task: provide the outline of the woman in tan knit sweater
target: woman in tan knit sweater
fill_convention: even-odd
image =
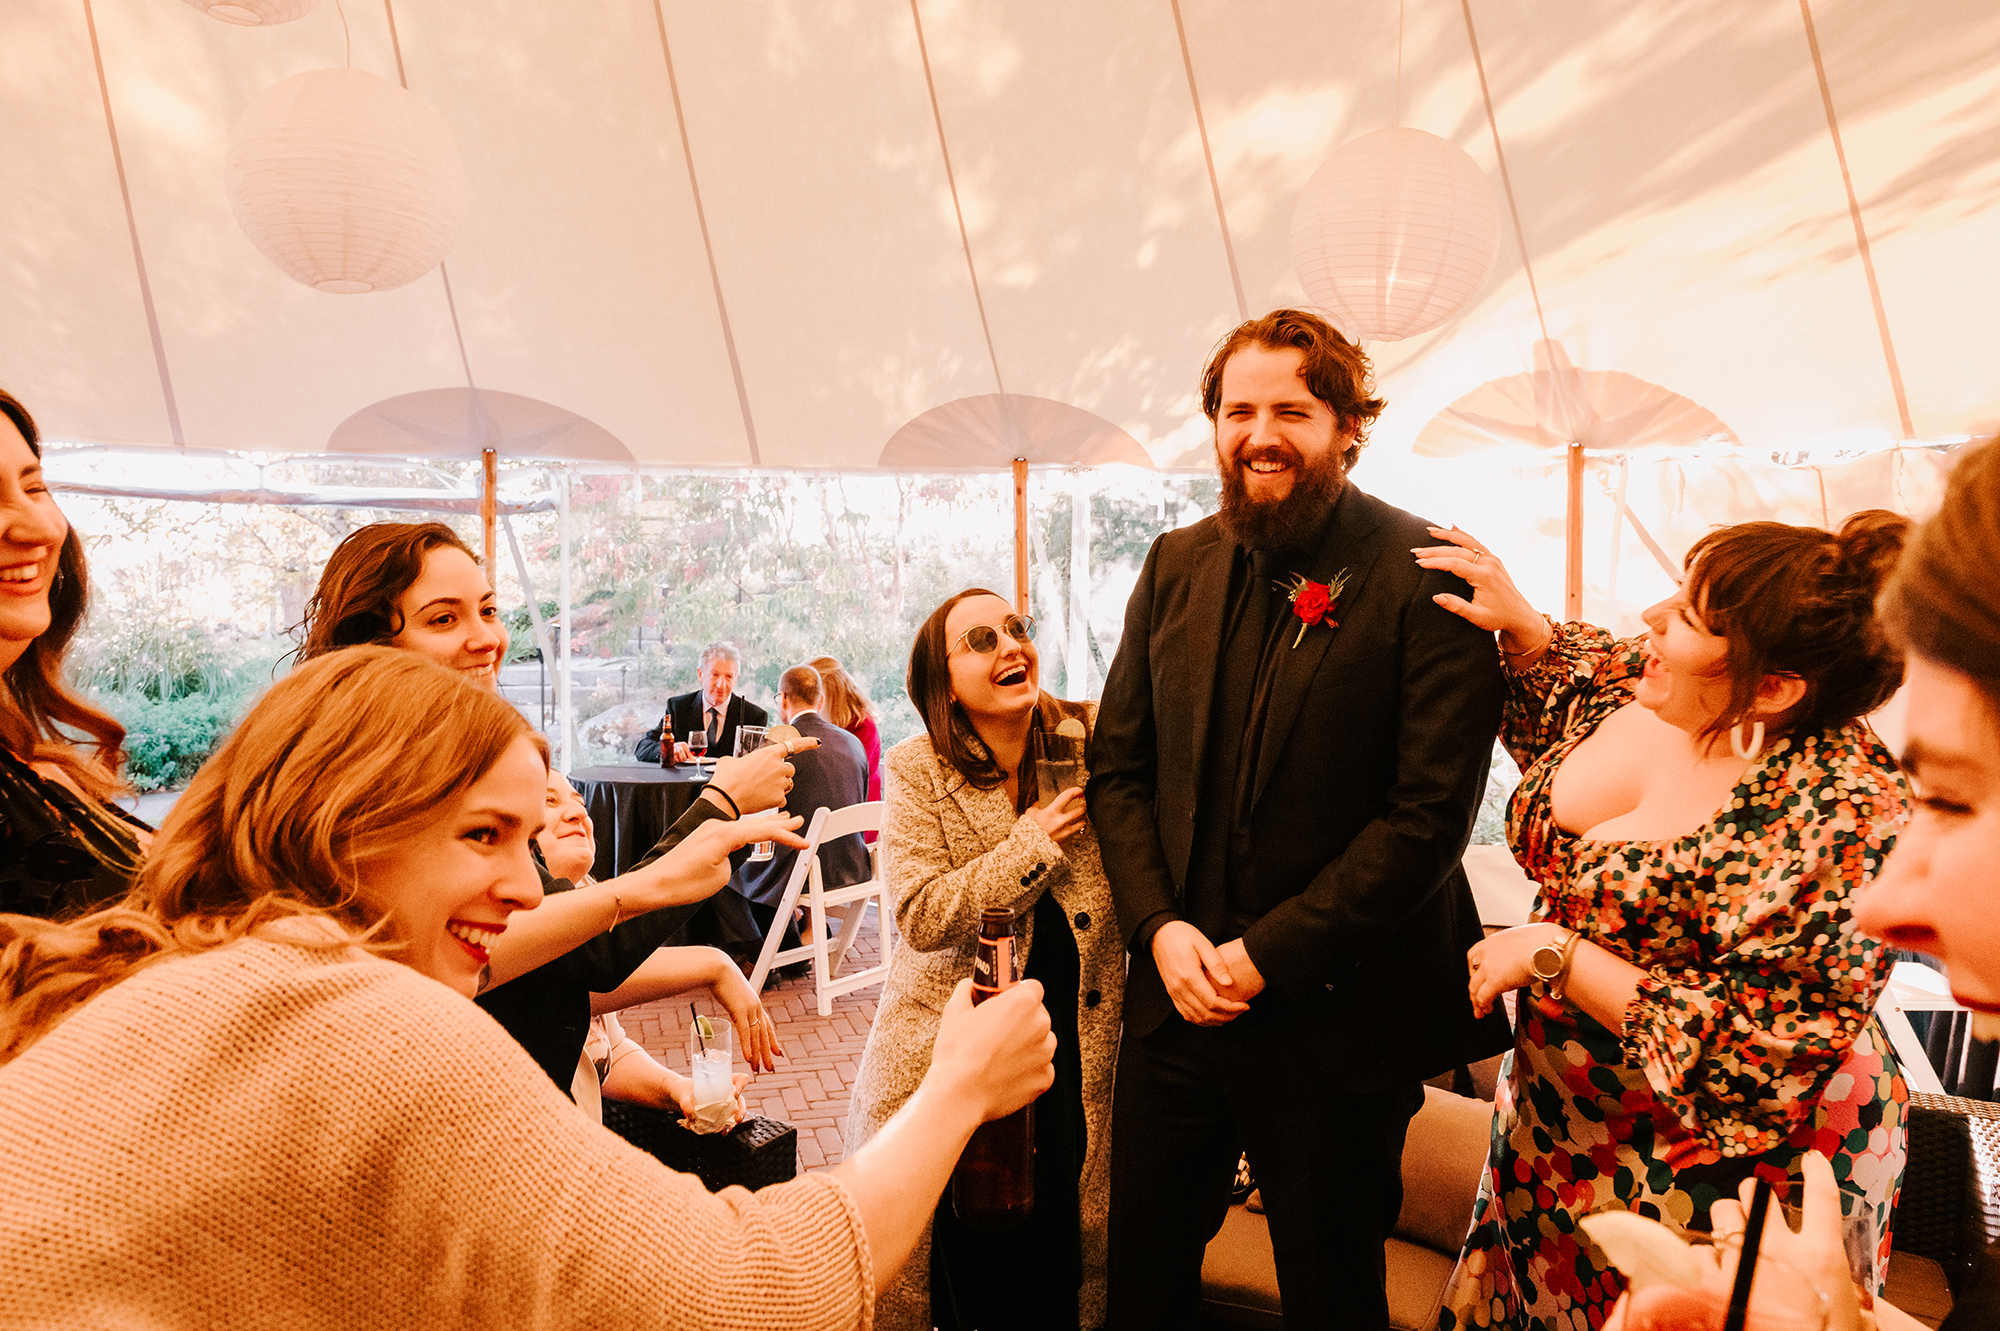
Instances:
[[[837,1167],[758,1192],[710,1193],[588,1122],[469,997],[492,939],[541,892],[528,844],[543,819],[545,754],[517,712],[488,692],[408,651],[356,647],[299,668],[256,706],[175,807],[127,901],[67,925],[0,915],[0,1322],[8,1326],[528,1327],[860,1328],[913,1245],[973,1127],[1018,1108],[1050,1083],[1051,1039],[1035,985],[972,1009],[963,989],[945,1010],[931,1075],[875,1146]],[[797,820],[769,814],[730,824],[739,842],[791,838]],[[728,875],[726,841],[706,871]]]

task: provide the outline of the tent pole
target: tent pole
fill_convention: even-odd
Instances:
[[[1582,484],[1584,472],[1584,449],[1579,441],[1567,445],[1566,553],[1565,566],[1565,620],[1581,621],[1582,571]]]
[[[1013,461],[1015,533],[1014,537],[1015,571],[1015,607],[1018,613],[1030,614],[1030,594],[1027,495],[1027,462],[1025,458],[1016,457]]]
[[[483,555],[489,575],[497,580],[496,506],[497,451],[488,447],[482,451],[483,481],[481,496],[481,516],[483,528]]]
[[[1089,471],[1080,467],[1072,471],[1072,516],[1069,567],[1069,648],[1066,654],[1066,694],[1070,699],[1080,701],[1089,697],[1090,654],[1089,644],[1090,558],[1090,519],[1091,489]]]
[[[551,638],[539,607],[535,589],[528,572],[516,532],[509,515],[500,519],[507,536],[513,563],[527,606],[538,652],[545,667],[553,654]]]

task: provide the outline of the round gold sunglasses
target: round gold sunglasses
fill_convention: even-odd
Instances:
[[[999,646],[999,633],[1003,631],[1016,642],[1025,643],[1033,639],[1036,628],[1034,617],[1017,613],[1006,616],[997,627],[992,625],[975,625],[963,632],[953,645],[954,652],[961,643],[974,653],[987,654],[994,652]]]

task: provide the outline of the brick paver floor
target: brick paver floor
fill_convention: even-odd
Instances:
[[[789,1122],[798,1128],[799,1165],[805,1170],[838,1163],[842,1157],[842,1133],[853,1083],[882,988],[879,983],[835,997],[831,1017],[819,1017],[811,975],[768,985],[762,996],[785,1052],[774,1071],[757,1074],[744,1093],[749,1111]],[[619,1014],[624,1030],[663,1063],[679,1071],[686,1071],[685,1041],[690,1012],[686,998],[638,1006]],[[877,964],[880,955],[877,923],[871,910],[850,951],[843,974]],[[712,999],[703,999],[702,1010],[714,1016],[722,1012]]]

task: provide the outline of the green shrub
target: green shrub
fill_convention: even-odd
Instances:
[[[93,700],[127,727],[125,778],[142,793],[185,785],[277,673],[277,664],[291,644],[281,639],[218,640],[196,625],[137,621],[92,628],[71,660],[71,673]]]
[[[521,605],[503,613],[502,618],[509,633],[509,645],[506,664],[532,659],[538,649],[533,621],[526,605]],[[558,602],[543,598],[538,604],[545,625],[557,617]]]
[[[251,690],[237,690],[222,694],[192,694],[158,703],[138,693],[98,699],[126,726],[127,778],[140,792],[182,787],[220,744],[225,736],[253,701]]]

